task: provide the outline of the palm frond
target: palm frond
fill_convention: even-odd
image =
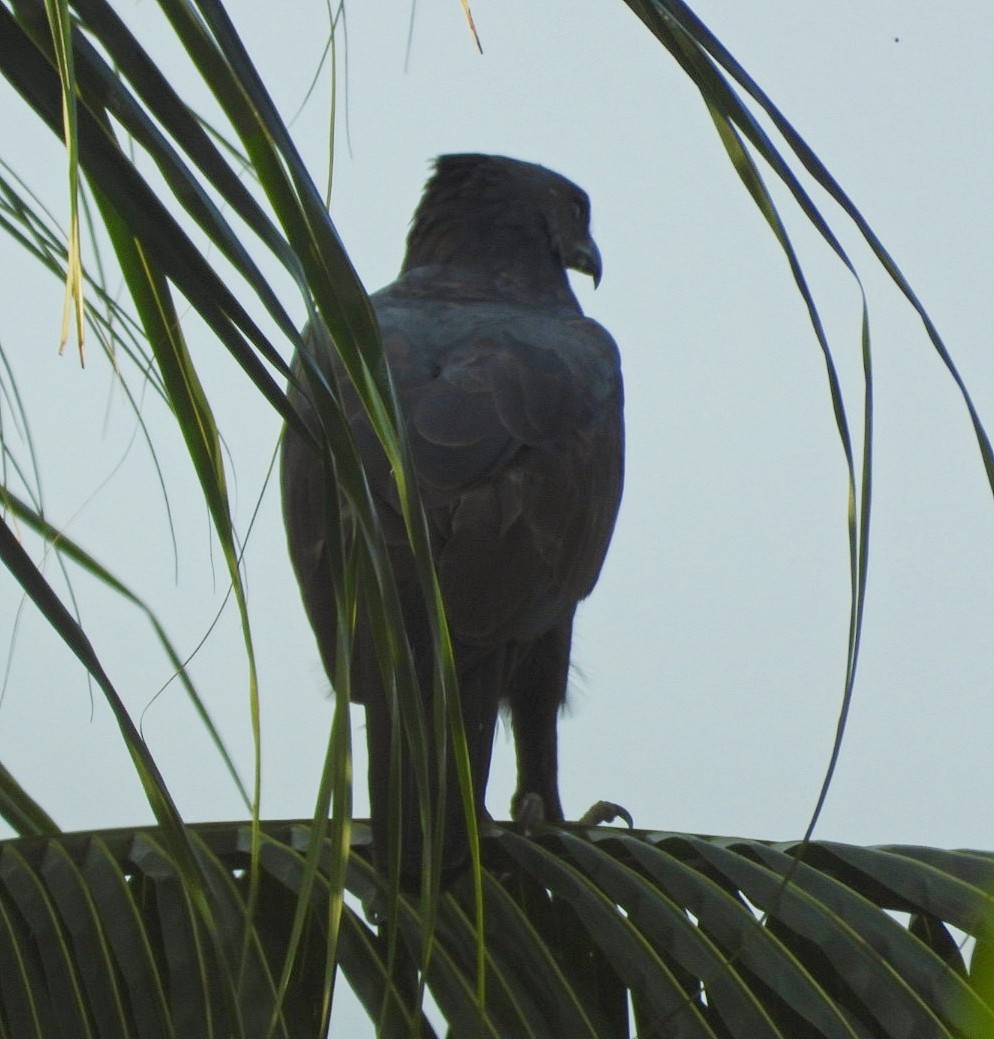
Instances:
[[[482,1012],[475,999],[476,943],[470,882],[440,899],[426,983],[455,1035],[521,1036],[623,1036],[818,1037],[895,1036],[977,1037],[994,1031],[994,993],[979,983],[968,950],[987,937],[994,898],[994,855],[899,846],[869,848],[821,842],[810,843],[785,897],[778,890],[801,845],[683,834],[572,828],[550,830],[533,842],[497,825],[483,838],[487,995]],[[218,934],[208,935],[159,830],[112,831],[27,838],[6,843],[0,853],[0,947],[5,949],[0,1023],[13,1035],[191,1034],[209,1020],[222,1034],[263,1035],[273,1014],[278,1036],[312,1036],[320,1014],[334,845],[304,821],[263,824],[260,911],[249,913],[250,825],[205,823],[191,827],[192,846],[205,875]],[[342,906],[336,963],[375,1023],[389,1011],[412,1034],[416,1019],[424,1036],[434,1033],[419,1011],[398,1001],[388,947],[349,904]],[[279,977],[315,840],[320,866],[308,890],[298,963],[280,1000]],[[381,883],[367,859],[369,829],[358,823],[346,885],[359,898]],[[402,945],[417,964],[425,918],[417,900],[400,896],[399,917]],[[224,960],[249,950],[234,987]]]

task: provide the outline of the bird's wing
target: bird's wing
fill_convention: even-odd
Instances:
[[[436,539],[436,557],[453,633],[467,643],[484,645],[535,637],[557,621],[591,590],[605,555],[620,497],[622,460],[620,363],[614,341],[598,324],[568,310],[518,306],[508,303],[434,303],[427,299],[395,300],[387,292],[374,298],[384,343],[403,410],[420,485]],[[374,466],[374,487],[388,507],[397,508],[392,479]]]

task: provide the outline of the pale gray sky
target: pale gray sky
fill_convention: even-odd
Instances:
[[[568,815],[603,797],[626,804],[639,826],[787,840],[803,833],[827,762],[842,694],[848,613],[845,473],[820,352],[779,248],[731,169],[696,90],[620,0],[474,3],[484,54],[472,48],[458,2],[418,4],[407,71],[408,4],[348,7],[348,146],[340,107],[332,215],[368,290],[395,276],[410,215],[433,156],[446,151],[485,150],[542,162],[588,190],[606,274],[596,294],[586,278],[573,282],[586,310],[616,336],[627,382],[628,470],[622,514],[600,584],[580,615],[573,659],[582,672],[561,730],[561,786]],[[845,841],[994,847],[994,506],[966,413],[917,321],[832,205],[826,211],[856,260],[869,296],[877,389],[874,523],[862,659],[843,757],[817,836]],[[987,422],[994,428],[992,123],[994,8],[965,4],[938,20],[930,3],[837,0],[830,10],[767,0],[740,6],[710,0],[692,5],[813,146],[875,228],[935,319]],[[181,651],[190,652],[207,630],[224,590],[224,571],[180,441],[155,399],[146,400],[180,542],[178,585],[162,500],[143,444],[128,445],[135,423],[93,339],[86,369],[55,353],[62,288],[1,241],[0,339],[25,398],[41,462],[48,514],[156,607]],[[0,714],[0,758],[66,829],[129,825],[152,819],[104,702],[91,704],[81,669],[28,606],[21,617]],[[275,486],[267,490],[246,556],[262,686],[266,816],[309,815],[332,709],[286,556]],[[233,818],[245,814],[175,684],[150,706],[169,669],[140,616],[82,577],[75,584],[85,625],[111,677],[136,716],[187,818]],[[242,530],[249,521],[275,444],[279,423],[209,333],[192,321],[188,333],[226,440]],[[297,110],[321,55],[323,3],[237,0],[229,8],[287,118]],[[859,296],[854,284],[787,202],[783,205],[838,358],[852,424],[860,425]],[[247,775],[250,771],[247,682],[235,614],[230,607],[192,665],[197,684]],[[4,85],[5,159],[64,214],[63,155]],[[293,127],[320,183],[327,156],[327,76]],[[499,734],[488,803],[503,818],[514,780],[510,738]],[[0,575],[1,656],[19,601],[17,586]],[[361,715],[356,718],[356,814],[366,812]],[[126,2],[116,6],[136,27],[157,25],[155,4]],[[174,84],[197,104],[203,97],[177,57]],[[272,276],[292,312],[304,316],[287,278]],[[155,53],[172,61],[160,30]]]

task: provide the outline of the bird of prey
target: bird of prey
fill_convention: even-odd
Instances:
[[[438,158],[413,218],[399,278],[371,297],[410,443],[453,646],[462,715],[469,750],[476,810],[481,818],[498,710],[509,708],[519,768],[511,815],[555,822],[564,819],[557,784],[557,717],[566,697],[573,618],[578,603],[592,591],[603,563],[619,507],[623,475],[622,381],[617,347],[608,332],[582,313],[566,275],[570,268],[601,280],[601,258],[590,233],[589,197],[574,183],[541,166],[496,155],[454,154]],[[336,631],[330,555],[325,551],[324,472],[319,455],[288,428],[283,443],[281,473],[283,508],[291,559],[329,678],[333,673]],[[309,335],[315,362],[342,385],[343,400],[383,523],[424,703],[432,696],[432,638],[422,591],[416,577],[390,468],[327,334]],[[353,699],[366,707],[371,815],[377,861],[384,864],[389,831],[392,719],[367,624],[360,617],[353,657]],[[443,829],[443,876],[452,877],[464,866],[468,851],[464,812],[453,767],[449,769]],[[401,871],[408,880],[420,874],[422,838],[412,773],[401,793]],[[317,428],[314,410],[300,389],[290,394],[305,421]]]

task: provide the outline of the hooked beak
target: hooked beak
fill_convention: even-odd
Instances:
[[[595,288],[599,285],[602,274],[602,263],[600,253],[596,244],[588,234],[584,241],[578,244],[570,256],[567,266],[580,272],[590,275],[593,280]]]

